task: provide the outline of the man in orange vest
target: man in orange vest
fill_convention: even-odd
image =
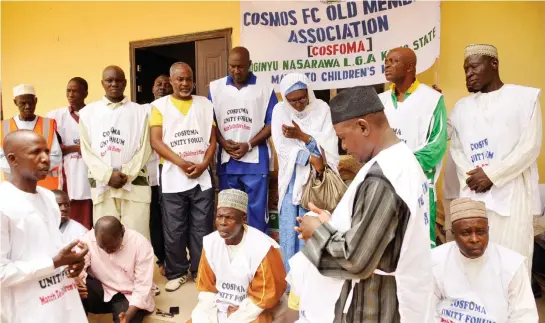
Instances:
[[[14,102],[20,111],[19,115],[10,119],[2,120],[0,127],[0,147],[2,146],[4,138],[9,133],[21,129],[31,130],[45,138],[50,152],[50,171],[45,179],[38,181],[38,185],[47,189],[54,190],[59,188],[59,167],[62,162],[62,151],[56,136],[56,125],[55,120],[38,116],[35,114],[37,99],[34,87],[29,84],[20,84],[13,88]],[[5,157],[4,151],[0,148],[0,167],[4,173],[4,180],[8,180],[9,166]]]

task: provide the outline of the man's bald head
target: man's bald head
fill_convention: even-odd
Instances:
[[[123,227],[120,221],[116,218],[112,216],[104,216],[100,218],[99,218],[95,224],[94,226],[95,232],[95,234],[100,233],[104,233],[108,234],[117,235],[121,234]]]
[[[123,70],[119,66],[113,65],[109,65],[111,66],[107,66],[103,71],[102,80],[103,80],[108,76],[112,74],[116,74],[125,78],[125,74]]]
[[[124,90],[125,90],[127,82],[124,71],[118,66],[112,65],[105,68],[103,72],[102,79],[102,85],[105,91],[106,98],[113,102],[120,102],[124,97]]]
[[[390,82],[398,84],[405,82],[413,82],[416,77],[416,71],[417,57],[414,51],[409,48],[402,47],[390,50],[386,57],[385,62],[385,73],[386,79]]]
[[[7,134],[4,139],[3,146],[4,153],[9,164],[12,177],[20,177],[25,180],[36,181],[44,179],[47,175],[50,167],[49,148],[45,139],[41,136],[30,130],[17,130]]]
[[[236,55],[243,59],[247,60],[248,62],[250,59],[250,54],[247,48],[240,46],[236,47],[234,47],[230,52],[229,56]]]
[[[94,226],[95,236],[97,240],[97,243],[101,249],[108,253],[113,253],[120,249],[121,247],[125,230],[123,226],[120,221],[116,218],[112,216],[103,216],[97,220]]]
[[[229,73],[233,80],[235,84],[241,86],[247,82],[249,77],[251,63],[249,50],[244,47],[234,47],[230,52],[228,61],[229,69]]]

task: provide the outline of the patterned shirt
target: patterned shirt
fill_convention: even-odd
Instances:
[[[384,175],[379,165],[375,164],[370,169],[365,179],[359,186],[354,200],[351,230],[341,234],[326,222],[317,229],[302,251],[324,276],[347,279],[343,287],[335,308],[335,323],[400,323],[399,306],[396,294],[396,282],[394,276],[382,276],[372,274],[375,269],[391,272],[395,271],[399,260],[402,243],[410,215],[410,209],[396,193],[394,187]],[[352,286],[352,280],[361,280],[356,284],[348,313],[342,313]]]

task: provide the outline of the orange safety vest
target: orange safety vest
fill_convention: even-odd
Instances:
[[[56,131],[55,119],[43,118],[38,115],[36,124],[33,130],[36,133],[44,137],[47,141],[48,148],[51,149]],[[38,181],[37,185],[50,190],[59,189],[59,166],[49,171],[50,172],[44,180]],[[0,130],[0,146],[3,145],[3,140],[8,133],[18,130],[17,124],[13,118],[2,121],[2,126]],[[4,180],[7,180],[7,174],[4,174]]]

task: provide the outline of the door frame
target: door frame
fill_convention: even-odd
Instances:
[[[136,73],[135,50],[137,49],[165,45],[169,45],[188,42],[218,38],[225,38],[227,51],[231,51],[231,42],[232,28],[225,28],[227,29],[222,29],[178,35],[156,38],[129,42],[130,68],[130,78],[131,102],[136,100]],[[198,56],[198,53],[196,53],[196,60]]]

